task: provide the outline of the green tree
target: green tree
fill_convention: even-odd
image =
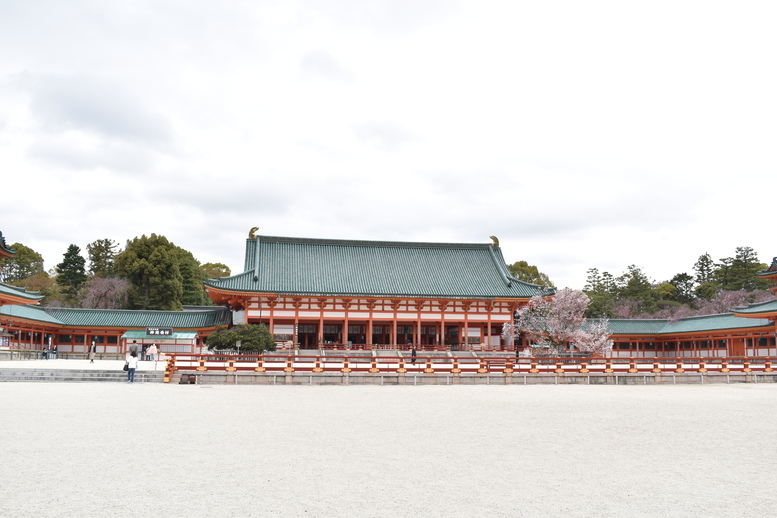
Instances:
[[[43,257],[32,249],[20,243],[15,243],[9,247],[17,252],[11,257],[0,259],[0,271],[2,271],[4,282],[10,283],[24,279],[41,273],[45,273]]]
[[[694,301],[694,277],[687,273],[679,273],[672,277],[672,278],[669,282],[675,289],[670,296],[670,300],[683,304],[692,304]]]
[[[184,305],[205,305],[210,300],[204,289],[203,281],[206,279],[205,274],[199,262],[190,252],[177,246],[179,268],[182,278],[182,290],[181,303]]]
[[[601,272],[596,268],[591,268],[587,271],[588,277],[583,291],[590,298],[590,303],[586,311],[586,316],[592,318],[608,318],[613,316],[612,308],[617,298],[617,286],[614,277],[608,272]]]
[[[127,280],[131,283],[130,295],[131,307],[141,309],[178,310],[182,309],[181,299],[183,290],[181,273],[179,267],[179,254],[176,246],[164,237],[153,234],[128,241],[124,250],[116,256],[114,265],[115,271],[118,276]]]
[[[87,249],[90,266],[89,271],[92,276],[107,278],[113,276],[113,271],[116,253],[119,244],[110,239],[99,239],[87,245]]]
[[[649,313],[658,309],[658,295],[654,289],[653,284],[644,272],[637,265],[631,265],[627,267],[627,272],[617,278],[618,292],[619,298],[629,300],[636,302],[638,309]]]
[[[56,306],[63,306],[57,284],[54,277],[47,272],[42,271],[23,279],[9,283],[15,286],[24,288],[29,291],[34,292],[38,292],[45,297],[39,302],[43,306],[55,305]]]
[[[222,263],[206,263],[201,266],[205,279],[216,279],[220,277],[227,277],[231,275],[231,269],[226,265]]]
[[[81,255],[81,250],[76,244],[70,244],[63,257],[63,261],[56,266],[57,275],[56,281],[65,297],[65,301],[71,306],[75,305],[76,298],[80,289],[88,278],[85,269],[86,260]]]
[[[546,274],[538,270],[537,266],[531,265],[526,261],[518,261],[508,266],[508,269],[513,277],[520,280],[528,283],[550,287],[554,285]]]
[[[744,290],[751,291],[765,289],[771,285],[770,281],[760,278],[757,274],[767,268],[767,265],[760,262],[755,251],[751,247],[743,246],[736,248],[736,254],[730,265],[730,272],[728,284],[723,288],[730,291]]]
[[[714,262],[709,254],[706,253],[699,257],[693,268],[695,272],[694,278],[696,285],[694,292],[697,297],[707,299],[713,298],[720,289],[720,285],[715,277],[716,267]]]
[[[695,272],[695,283],[700,284],[714,280],[715,264],[708,252],[699,257],[693,268]]]
[[[261,353],[265,351],[276,351],[276,346],[273,338],[265,324],[241,324],[230,329],[225,327],[218,330],[209,336],[206,341],[208,348],[218,350],[233,350],[237,348],[236,344],[239,339],[241,343],[240,350],[243,351],[257,353]]]

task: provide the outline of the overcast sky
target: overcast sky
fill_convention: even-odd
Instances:
[[[245,240],[252,226],[264,235],[379,240],[484,243],[497,235],[507,262],[526,260],[550,276],[558,287],[582,288],[592,266],[618,275],[635,263],[657,282],[691,269],[698,257],[708,251],[715,260],[734,255],[736,246],[752,246],[764,263],[777,253],[772,228],[777,167],[777,1],[660,1],[327,0],[175,1],[0,0],[0,228],[9,244],[20,242],[43,254],[48,270],[60,262],[67,247],[107,238],[123,243],[142,234],[160,233],[204,262],[225,262],[236,274],[242,271]]]

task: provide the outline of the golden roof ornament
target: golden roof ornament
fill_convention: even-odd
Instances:
[[[256,233],[259,229],[259,227],[252,227],[249,233],[249,237],[250,239],[254,239],[257,237]]]
[[[499,241],[497,237],[495,236],[490,236],[490,237],[492,240],[492,245],[494,248],[498,248],[499,246]]]

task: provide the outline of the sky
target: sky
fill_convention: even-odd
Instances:
[[[777,252],[770,230],[777,170],[777,3],[772,1],[707,1],[337,0],[264,0],[213,2],[170,0],[39,0],[0,0],[0,229],[9,244],[21,243],[43,255],[46,269],[55,268],[71,243],[82,249],[97,239],[128,240],[155,232],[194,254],[200,262],[220,262],[242,273],[246,238],[255,225],[260,235],[391,241],[487,243],[497,235],[507,263],[525,260],[547,274],[557,287],[583,288],[590,267],[620,275],[633,263],[658,283],[691,269],[699,256],[733,257],[738,246],[751,246],[766,264]]]

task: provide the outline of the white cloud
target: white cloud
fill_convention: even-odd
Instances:
[[[764,262],[777,252],[765,228],[772,216],[767,187],[777,172],[773,144],[777,139],[777,73],[771,65],[777,9],[769,2],[745,1],[734,7],[700,1],[660,1],[642,5],[608,1],[570,2],[319,0],[237,2],[216,6],[162,0],[104,4],[80,0],[66,4],[11,2],[0,21],[0,164],[4,185],[0,232],[41,252],[51,268],[69,246],[109,237],[121,242],[144,233],[161,233],[202,261],[225,262],[234,269],[242,268],[245,235],[255,225],[267,234],[360,239],[483,242],[497,234],[508,261],[528,260],[562,286],[581,287],[590,266],[618,274],[634,263],[658,281],[691,268],[698,255],[729,256],[742,244],[754,247]]]

